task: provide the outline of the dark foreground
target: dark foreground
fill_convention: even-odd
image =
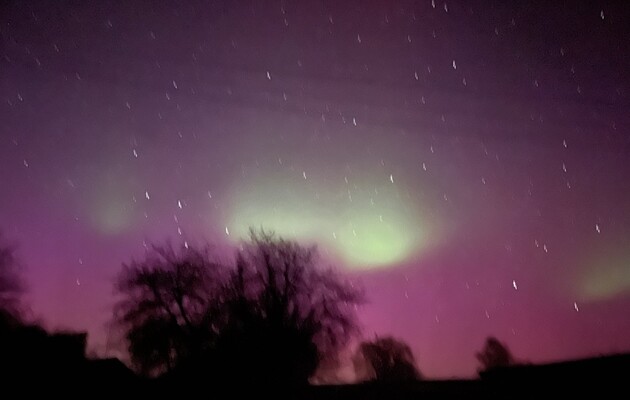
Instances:
[[[542,365],[525,365],[499,369],[483,374],[481,379],[467,380],[420,381],[397,383],[382,383],[374,382],[350,385],[327,385],[289,388],[281,385],[263,387],[259,386],[253,387],[242,382],[238,383],[213,382],[210,376],[206,381],[179,379],[147,379],[139,378],[117,360],[87,360],[80,368],[64,369],[33,369],[31,375],[24,368],[18,377],[15,370],[3,369],[3,387],[23,393],[39,392],[47,394],[62,393],[64,398],[104,396],[151,398],[266,399],[342,400],[411,399],[513,399],[586,398],[592,399],[630,398],[630,355],[613,356]]]
[[[15,337],[7,334],[0,343],[0,399],[26,397],[30,394],[51,398],[55,397],[70,398],[134,397],[143,398],[273,399],[284,398],[309,400],[398,399],[530,399],[553,398],[630,398],[630,353],[539,365],[521,365],[494,369],[482,374],[479,380],[414,381],[393,383],[373,382],[360,384],[290,387],[280,384],[250,384],[236,377],[230,382],[213,379],[213,375],[198,368],[191,372],[160,379],[148,379],[139,377],[117,359],[91,359],[85,356],[86,334],[49,334],[38,328],[28,328],[14,331]]]

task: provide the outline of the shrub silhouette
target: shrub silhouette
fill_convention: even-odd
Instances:
[[[479,369],[479,372],[490,370],[496,368],[509,366],[514,364],[514,359],[506,345],[505,345],[496,338],[491,336],[487,338],[483,350],[476,354],[476,357],[479,361],[481,365]]]
[[[361,343],[358,348],[354,358],[355,371],[358,378],[362,380],[372,380],[388,382],[398,382],[415,380],[420,379],[421,376],[416,366],[414,357],[410,347],[402,341],[391,337],[377,338],[375,340]]]

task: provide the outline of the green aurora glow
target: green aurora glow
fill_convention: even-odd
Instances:
[[[589,301],[597,301],[610,299],[629,292],[630,288],[630,258],[618,258],[612,262],[600,263],[598,267],[588,269],[582,280],[581,294]]]
[[[367,179],[358,184],[349,185],[342,182],[335,184],[333,179],[314,179],[301,185],[289,184],[295,177],[275,175],[236,189],[234,193],[231,212],[226,224],[234,241],[246,237],[250,227],[262,227],[285,237],[315,242],[333,250],[333,256],[340,257],[347,266],[354,269],[365,269],[382,268],[403,261],[422,249],[425,242],[427,226],[422,224],[422,220],[412,204],[401,195],[395,184],[386,178],[379,181]]]

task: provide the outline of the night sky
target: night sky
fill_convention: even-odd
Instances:
[[[100,355],[111,349],[112,282],[122,263],[142,256],[148,244],[168,239],[195,244],[211,242],[218,258],[230,260],[233,248],[252,226],[261,226],[306,243],[318,243],[324,260],[335,264],[365,286],[369,302],[359,310],[365,337],[390,333],[409,342],[423,374],[430,377],[473,376],[477,363],[474,356],[489,334],[505,341],[517,358],[537,362],[630,350],[630,7],[627,2],[419,1],[151,1],[11,1],[0,4],[0,230],[17,248],[25,269],[31,314],[53,328],[89,330],[89,347]]]

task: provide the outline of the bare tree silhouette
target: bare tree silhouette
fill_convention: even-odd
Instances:
[[[267,384],[279,381],[291,384],[305,384],[315,371],[320,361],[333,356],[357,330],[355,315],[355,306],[363,301],[363,291],[340,277],[333,269],[323,267],[318,262],[316,248],[302,246],[294,242],[277,237],[272,233],[251,230],[249,241],[238,254],[235,268],[226,286],[225,323],[217,342],[217,355],[223,372],[235,377],[238,370],[240,377],[248,380]]]
[[[20,265],[15,255],[15,248],[5,243],[0,233],[0,311],[7,316],[17,317],[19,313],[19,308],[20,298],[24,291],[24,285],[19,273],[19,269]]]
[[[375,338],[375,340],[361,343],[358,348],[353,360],[357,377],[361,380],[372,380],[388,382],[397,382],[421,379],[421,375],[417,368],[413,354],[410,347],[404,342],[392,337]]]
[[[124,265],[116,281],[115,290],[123,298],[115,305],[114,315],[116,322],[125,329],[129,352],[133,362],[141,372],[150,375],[156,375],[171,369],[179,359],[198,350],[202,332],[200,328],[201,321],[205,318],[209,302],[216,299],[218,272],[218,265],[211,262],[207,251],[193,248],[189,246],[176,250],[170,245],[153,247],[145,259]]]
[[[250,240],[242,245],[233,267],[221,266],[210,261],[209,253],[188,247],[177,251],[168,246],[154,247],[145,260],[125,265],[116,282],[116,290],[122,298],[115,308],[115,319],[125,330],[129,353],[140,371],[152,376],[171,371],[170,376],[183,379],[192,379],[210,375],[220,382],[238,381],[265,384],[276,382],[292,385],[306,384],[321,360],[333,356],[357,330],[355,306],[363,300],[363,291],[346,281],[330,268],[325,268],[318,262],[316,249],[277,237],[272,233],[251,230]]]
[[[476,354],[476,357],[479,361],[481,365],[478,372],[486,371],[495,368],[508,366],[514,364],[514,359],[506,345],[505,345],[496,338],[491,336],[487,338],[483,350]]]

